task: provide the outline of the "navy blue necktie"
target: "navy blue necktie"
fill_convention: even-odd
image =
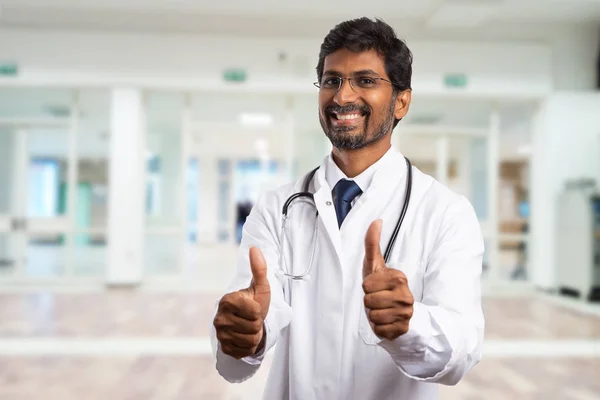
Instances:
[[[333,190],[334,194],[336,211],[338,223],[338,227],[340,227],[343,221],[351,209],[351,202],[356,196],[362,193],[362,191],[358,185],[353,181],[345,179],[341,179],[335,186]]]

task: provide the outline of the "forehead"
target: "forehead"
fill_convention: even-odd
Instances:
[[[354,52],[347,49],[339,49],[326,57],[324,61],[324,72],[333,71],[346,75],[357,71],[368,70],[373,70],[381,76],[386,76],[384,58],[374,50],[369,50],[361,52]]]

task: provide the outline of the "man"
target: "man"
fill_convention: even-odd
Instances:
[[[387,264],[382,256],[404,204],[409,170],[402,155],[391,144],[392,130],[408,111],[411,98],[412,54],[386,23],[363,18],[340,23],[329,33],[322,44],[317,69],[319,93],[319,116],[322,128],[334,147],[314,176],[310,187],[318,213],[316,220],[317,243],[309,280],[290,279],[279,272],[282,264],[298,276],[310,265],[315,208],[299,203],[286,222],[285,245],[282,240],[282,208],[289,196],[302,190],[303,179],[264,195],[251,212],[244,228],[237,275],[230,292],[221,299],[213,322],[213,344],[218,372],[230,382],[242,382],[255,374],[269,350],[277,344],[264,399],[392,399],[425,400],[438,399],[438,384],[454,385],[480,360],[484,329],[480,290],[483,244],[479,223],[468,201],[412,167],[412,187],[408,210]]]

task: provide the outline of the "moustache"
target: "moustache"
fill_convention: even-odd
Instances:
[[[325,110],[326,114],[342,113],[346,113],[359,112],[365,116],[370,115],[371,111],[369,106],[364,105],[351,104],[343,106],[338,105],[334,105],[328,106]]]

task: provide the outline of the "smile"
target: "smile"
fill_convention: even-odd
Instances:
[[[347,126],[348,125],[353,125],[357,123],[363,119],[363,114],[355,112],[351,113],[338,113],[332,112],[334,113],[330,113],[330,119],[332,122],[332,124],[338,126],[343,125]]]

